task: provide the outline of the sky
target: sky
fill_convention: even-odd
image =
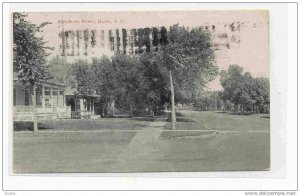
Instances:
[[[213,11],[174,11],[156,12],[152,11],[134,12],[30,12],[27,19],[33,23],[38,24],[46,21],[53,23],[46,26],[42,34],[50,47],[55,47],[55,53],[58,53],[61,40],[57,35],[63,30],[70,30],[91,28],[100,30],[140,28],[162,26],[168,26],[176,24],[192,27],[207,26],[210,28],[214,25],[215,29],[213,33],[213,42],[221,46],[215,52],[215,61],[220,70],[227,70],[230,64],[237,64],[242,67],[245,71],[250,72],[253,77],[269,77],[269,23],[268,12],[264,10],[240,11],[227,10],[221,11]],[[218,90],[222,89],[218,78],[207,85],[207,90]],[[233,24],[235,29],[233,32],[229,26]],[[236,28],[240,25],[239,29]],[[223,36],[225,34],[228,36]]]

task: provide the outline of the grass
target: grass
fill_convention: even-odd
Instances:
[[[157,154],[158,160],[161,160],[161,170],[163,170],[164,165],[170,171],[237,171],[242,170],[246,171],[257,170],[267,170],[270,166],[270,147],[269,134],[263,133],[241,133],[239,134],[217,134],[215,137],[186,139],[164,139],[160,141],[162,147],[160,147],[162,153]]]
[[[38,133],[24,132],[14,134],[14,159],[14,171],[18,173],[36,173],[69,172],[91,172],[100,171],[104,169],[110,170],[110,166],[131,140],[137,132],[117,132],[112,131],[110,132],[55,132],[51,133],[41,132]]]
[[[168,139],[173,138],[177,138],[192,137],[190,138],[194,137],[197,137],[205,135],[206,137],[206,135],[210,135],[214,133],[215,132],[209,131],[200,131],[202,132],[198,131],[165,131],[161,133],[160,137],[163,138],[168,138]]]
[[[127,159],[125,159],[123,165],[114,167],[119,171],[128,172],[139,172],[143,171],[150,172],[185,172],[218,171],[262,171],[269,170],[270,166],[270,136],[266,133],[245,133],[232,134],[218,134],[214,137],[200,138],[174,138],[160,137],[156,143],[151,146],[151,150],[146,151],[142,145],[141,148],[140,153],[135,152],[135,154],[127,155]]]
[[[227,113],[223,113],[208,111],[191,111],[189,112],[181,111],[177,118],[176,129],[181,130],[219,130],[242,131],[246,131],[259,130],[270,131],[270,119],[265,117],[264,115],[254,114],[256,115],[238,115]],[[166,129],[171,129],[171,122],[167,122],[165,128]]]
[[[213,112],[182,111],[178,116],[177,128],[183,131],[158,130],[157,126],[141,131],[130,131],[136,129],[142,129],[148,126],[151,120],[141,118],[133,119],[124,119],[76,120],[66,120],[56,121],[55,126],[48,122],[53,131],[27,132],[14,132],[13,168],[16,173],[61,173],[70,172],[74,173],[87,172],[186,172],[209,171],[259,171],[270,170],[270,140],[269,125],[270,119],[264,118],[260,115],[251,115],[247,116]],[[90,130],[107,129],[110,131],[75,132],[60,132],[63,130]],[[166,122],[165,130],[169,128],[171,122]],[[247,132],[247,130],[258,130],[255,132]],[[218,135],[213,131],[208,130],[218,130]],[[117,129],[124,129],[124,131],[117,131]],[[198,129],[209,131],[195,131]],[[154,132],[159,137],[154,137]],[[223,130],[229,130],[234,132],[228,132]],[[157,130],[151,132],[152,128]]]
[[[102,119],[93,120],[91,119],[67,119],[52,121],[43,121],[39,122],[39,129],[40,131],[47,130],[63,130],[67,131],[69,130],[74,131],[93,130],[136,130],[141,129],[149,125],[150,122],[145,120],[125,118],[104,118]],[[15,123],[15,126],[14,126],[16,131],[21,130],[32,130],[32,123],[19,123]],[[16,124],[18,124],[18,126],[16,126]]]
[[[270,166],[270,138],[268,133],[248,133],[244,132],[227,134],[218,134],[213,137],[201,138],[186,138],[168,137],[169,131],[163,131],[160,137],[154,142],[139,146],[132,151],[123,155],[124,150],[129,146],[136,132],[112,132],[58,132],[50,133],[45,132],[33,133],[29,132],[15,133],[14,144],[14,171],[17,173],[66,173],[71,172],[75,173],[90,172],[182,172],[209,171],[259,171],[267,170]]]

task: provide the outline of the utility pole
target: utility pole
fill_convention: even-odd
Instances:
[[[172,130],[175,130],[176,128],[176,115],[175,111],[176,113],[175,107],[174,92],[174,88],[172,74],[171,68],[169,71],[170,82],[171,94],[171,113],[172,127],[171,125]]]

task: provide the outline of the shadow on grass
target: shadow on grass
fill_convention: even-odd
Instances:
[[[233,112],[219,111],[214,113],[220,113],[224,114],[227,113],[225,114],[230,115],[245,116],[253,116],[258,115],[258,117],[261,118],[266,119],[270,119],[270,115],[265,113],[249,113]],[[265,115],[263,116],[259,116],[260,115]]]
[[[183,116],[185,115],[180,112],[176,112],[176,116]],[[169,113],[169,116],[171,116],[171,113]]]
[[[186,117],[183,113],[179,112],[176,112],[176,121],[179,122],[196,122],[196,121]],[[169,122],[171,122],[171,113],[168,113],[168,117],[166,121]]]
[[[188,118],[176,117],[176,121],[179,122],[198,122],[194,120]],[[171,117],[170,117],[165,121],[170,122],[171,122]]]
[[[162,138],[168,138],[166,139],[175,138],[192,137],[196,137],[200,136],[207,135],[214,133],[213,131],[207,131],[203,132],[195,131],[190,130],[192,131],[163,131],[161,135],[159,136]]]
[[[225,111],[218,111],[215,113],[228,113]]]
[[[131,120],[144,121],[148,121],[152,122],[158,118],[155,116],[154,117],[150,116],[146,117],[148,116],[143,116],[145,117],[138,117],[128,118]]]
[[[227,115],[231,115],[244,116],[251,116],[260,115],[264,115],[260,113],[248,113],[234,112],[226,112]],[[264,118],[269,119],[270,118],[269,115],[265,114],[267,116],[263,116],[259,118]]]
[[[152,122],[157,120],[160,121],[165,118],[168,117],[170,117],[170,113],[163,112],[159,112],[159,114],[154,116],[146,115],[135,116],[132,118],[128,118],[132,120],[143,121],[147,121],[148,123],[148,121]],[[177,114],[183,116],[182,115],[181,113],[179,114],[179,113]]]
[[[257,113],[248,113],[234,112],[224,112],[229,115],[233,115],[246,116],[257,115]]]
[[[14,122],[13,125],[13,130],[16,131],[33,131],[33,122]],[[38,125],[38,129],[41,130],[49,129],[53,129],[53,127],[51,125],[42,123],[39,122]]]

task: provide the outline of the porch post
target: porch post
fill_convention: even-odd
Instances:
[[[36,90],[37,90],[36,88],[38,87],[34,86],[33,89],[33,95],[34,97],[32,101],[33,105],[32,103],[33,107],[33,131],[36,132],[38,131],[37,114],[36,107],[36,94],[37,96]]]
[[[53,96],[52,85],[50,88],[50,98],[51,102],[50,100],[52,110],[53,108]]]
[[[89,110],[91,115],[92,111],[92,107],[91,104],[91,102],[92,104],[91,99],[89,99]]]
[[[60,88],[58,86],[57,91],[57,107],[60,107],[59,103],[60,95]]]
[[[42,87],[42,107],[45,108],[45,88],[43,84]]]
[[[85,97],[84,101],[85,105],[84,103],[85,108],[85,112],[87,112],[87,99]]]
[[[84,115],[83,111],[84,113],[84,107],[83,98],[79,98],[80,104],[80,114],[82,119]]]
[[[65,89],[63,89],[63,105],[65,109],[66,107],[65,94]]]
[[[92,115],[95,115],[94,110],[94,98],[92,101]]]

